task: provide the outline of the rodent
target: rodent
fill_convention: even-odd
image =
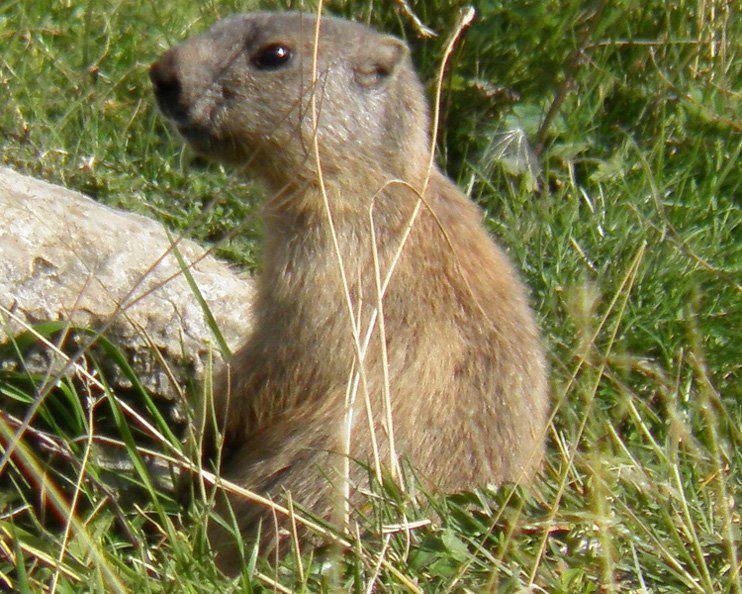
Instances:
[[[197,152],[231,165],[263,183],[266,189],[264,258],[254,309],[254,328],[235,357],[201,420],[207,460],[215,458],[213,419],[224,439],[220,475],[261,495],[283,502],[287,491],[294,502],[329,520],[348,496],[352,508],[362,501],[370,470],[393,468],[385,394],[390,399],[395,452],[413,468],[416,479],[434,492],[451,493],[511,481],[527,482],[537,470],[543,454],[549,404],[545,357],[526,292],[505,255],[482,227],[480,209],[431,163],[430,119],[424,90],[412,66],[408,48],[401,40],[342,19],[322,17],[315,65],[315,18],[314,14],[257,12],[227,17],[202,34],[170,49],[150,69],[159,109]],[[268,551],[282,539],[270,510],[235,495],[221,495],[215,507],[229,522],[231,508],[247,543],[260,528],[260,542]],[[220,567],[232,574],[242,563],[233,538],[214,521],[209,534]],[[350,484],[344,488],[343,467],[349,460]],[[345,403],[356,387],[352,408]]]

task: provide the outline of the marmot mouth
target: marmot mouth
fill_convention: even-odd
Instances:
[[[198,152],[207,154],[212,151],[221,144],[221,140],[212,133],[207,127],[191,124],[176,124],[177,131],[191,147]]]
[[[177,129],[181,136],[188,141],[197,141],[206,137],[212,137],[207,128],[191,124],[176,124]]]
[[[232,137],[228,135],[215,134],[213,129],[204,126],[189,124],[177,124],[176,126],[179,133],[193,150],[197,153],[227,163],[240,163],[244,157],[243,147]]]

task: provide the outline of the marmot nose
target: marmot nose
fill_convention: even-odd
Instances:
[[[183,90],[176,63],[175,53],[171,51],[165,54],[150,67],[149,75],[154,87],[155,94],[159,107],[165,116],[177,123],[186,123],[188,116],[188,111],[183,102]]]

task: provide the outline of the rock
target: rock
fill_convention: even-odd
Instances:
[[[218,355],[219,349],[203,310],[172,251],[173,243],[161,224],[138,215],[103,206],[81,194],[0,168],[0,210],[3,222],[0,226],[0,344],[38,322],[67,321],[71,326],[99,330],[124,353],[143,385],[154,394],[172,400],[179,390],[170,378],[160,356],[182,388],[189,373],[202,378],[210,353]],[[175,243],[230,349],[235,350],[249,330],[253,286],[191,241],[180,239]],[[25,361],[31,372],[46,373],[53,357],[48,354]],[[120,373],[108,381],[127,388],[128,380]],[[54,365],[61,366],[58,356]],[[0,361],[7,368],[9,361]]]

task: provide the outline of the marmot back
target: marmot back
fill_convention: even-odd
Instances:
[[[404,461],[428,489],[448,493],[531,478],[542,457],[548,406],[545,360],[526,294],[505,256],[482,229],[479,209],[434,167],[430,169],[430,126],[423,90],[412,68],[406,46],[397,39],[340,19],[322,18],[317,51],[314,16],[300,13],[258,13],[233,16],[166,53],[150,70],[159,106],[193,148],[263,181],[267,189],[265,258],[254,309],[255,327],[230,366],[201,420],[207,460],[214,458],[215,429],[224,436],[221,476],[279,502],[289,491],[293,501],[326,518],[340,520],[339,510],[356,507],[368,486],[369,468],[376,477],[387,471],[404,481]],[[231,509],[246,539],[259,532],[266,551],[281,539],[269,510],[238,496],[217,497],[217,510],[229,521]],[[213,521],[209,535],[222,568],[235,573],[241,560],[229,533]]]

